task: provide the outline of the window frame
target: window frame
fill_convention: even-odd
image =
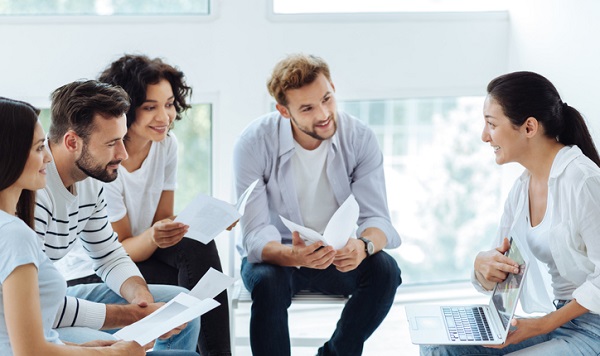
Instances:
[[[167,15],[163,16],[153,15],[61,15],[0,15],[0,24],[138,24],[161,23],[207,23],[212,22],[218,19],[220,11],[219,1],[215,0],[208,0],[209,14],[205,15]]]
[[[508,21],[509,17],[509,10],[463,12],[465,11],[449,12],[395,12],[383,13],[379,12],[367,13],[315,13],[287,14],[275,13],[274,8],[274,0],[267,0],[267,19],[273,22],[356,22],[408,22],[431,21],[451,21],[455,22],[462,21],[482,20],[491,21]]]

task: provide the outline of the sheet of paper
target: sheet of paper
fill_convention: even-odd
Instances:
[[[194,239],[206,244],[208,243],[232,224],[238,220],[241,216],[233,205],[209,196],[203,194],[199,194],[176,218],[175,220],[186,224],[190,226],[189,230],[185,237]]]
[[[153,313],[135,323],[123,328],[113,335],[117,338],[128,341],[135,341],[141,345],[145,345],[171,330],[215,308],[220,304],[212,299],[200,300],[192,296],[185,293],[181,293]]]
[[[218,271],[211,267],[205,274],[198,282],[194,288],[189,292],[189,294],[201,300],[214,298],[224,290],[234,283],[235,279]]]
[[[323,234],[324,239],[335,249],[340,249],[345,246],[349,238],[353,234],[359,215],[359,207],[355,197],[351,194],[346,200],[338,209],[331,218],[326,227]]]
[[[237,221],[243,215],[248,198],[259,181],[255,180],[242,195],[235,206],[226,202],[204,194],[200,194],[176,217],[175,221],[184,223],[190,227],[185,237],[193,239],[201,242],[207,244],[227,228]]]
[[[245,211],[245,207],[249,197],[256,186],[257,185],[259,180],[258,179],[251,183],[250,185],[239,198],[236,204],[236,208],[240,215],[243,216]]]
[[[297,231],[303,239],[308,243],[313,243],[319,241],[323,241],[325,245],[329,245],[336,249],[340,249],[345,246],[353,232],[359,215],[359,207],[353,195],[350,195],[334,214],[328,223],[323,234],[323,235],[309,228],[296,224],[281,216],[280,217],[285,226],[291,231]]]

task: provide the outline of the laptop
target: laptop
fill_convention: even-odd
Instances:
[[[511,246],[506,255],[520,265],[519,274],[511,274],[502,282],[497,284],[494,289],[488,305],[457,305],[453,306],[419,305],[409,305],[405,307],[412,344],[481,345],[503,344],[510,329],[510,322],[514,314],[522,288],[528,264],[527,257],[521,253],[517,242],[510,237]]]

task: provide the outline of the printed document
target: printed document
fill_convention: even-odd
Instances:
[[[198,317],[220,305],[213,298],[234,283],[234,279],[212,268],[210,268],[189,294],[181,293],[153,313],[135,323],[128,326],[118,331],[113,335],[119,339],[130,341],[135,341],[141,345],[145,345],[171,330]]]
[[[345,246],[349,239],[354,233],[359,214],[359,207],[352,193],[332,216],[325,229],[323,235],[309,228],[294,223],[280,215],[280,217],[285,226],[292,232],[297,231],[302,239],[309,245],[318,241],[323,241],[326,246],[331,246],[337,250]]]
[[[235,205],[226,202],[204,194],[199,194],[174,220],[189,225],[189,230],[185,237],[193,239],[201,242],[207,244],[227,228],[237,221],[244,214],[247,201],[253,190],[259,181],[255,180],[240,197]]]

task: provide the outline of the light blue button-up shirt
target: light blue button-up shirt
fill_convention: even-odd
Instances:
[[[260,180],[247,202],[244,216],[241,219],[242,235],[237,247],[242,256],[247,256],[250,263],[262,263],[262,251],[266,244],[273,241],[291,245],[291,233],[281,222],[279,215],[304,226],[297,198],[292,167],[291,158],[295,153],[291,123],[277,112],[273,112],[255,120],[243,131],[234,148],[234,170],[236,191],[238,196],[255,180]],[[383,167],[383,157],[372,130],[359,120],[343,112],[338,112],[337,121],[337,130],[332,138],[326,161],[326,174],[339,207],[350,194],[354,194],[360,208],[359,221],[348,223],[358,225],[357,236],[371,226],[383,231],[387,239],[386,249],[400,246],[400,237],[391,223],[387,203],[385,181]]]

